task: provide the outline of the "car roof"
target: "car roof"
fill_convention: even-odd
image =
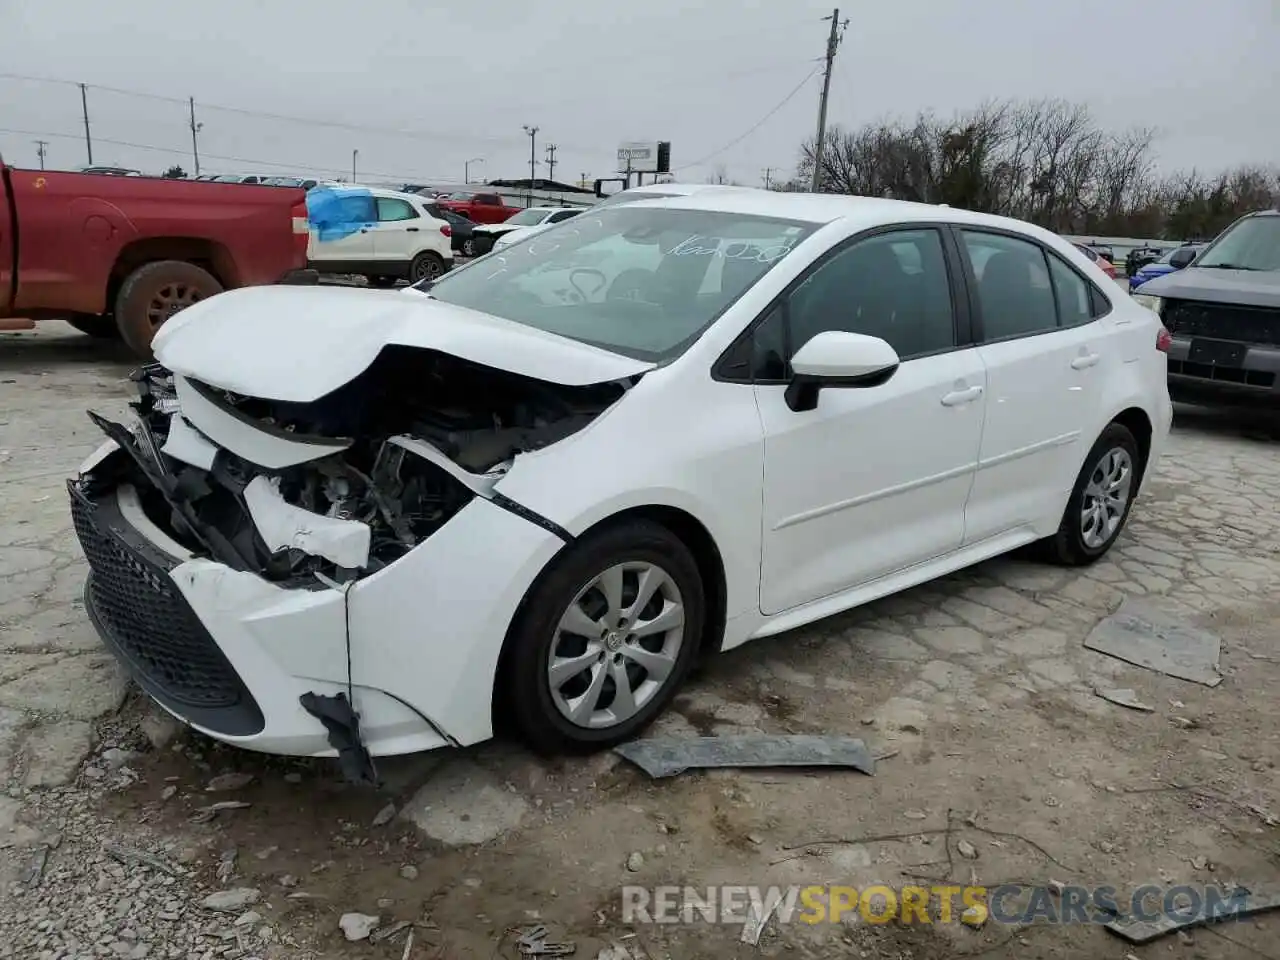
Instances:
[[[727,188],[699,192],[685,196],[642,201],[645,205],[722,212],[807,222],[817,225],[824,225],[838,221],[850,221],[859,229],[893,223],[937,221],[1010,230],[1059,243],[1064,242],[1055,234],[1024,221],[952,207],[898,200],[833,194],[784,193],[755,188]]]

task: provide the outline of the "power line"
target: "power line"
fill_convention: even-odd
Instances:
[[[332,175],[338,166],[322,167],[308,164],[203,153],[202,158],[263,167],[273,167],[288,171],[318,173]],[[95,138],[98,143],[177,156],[188,156],[187,150],[106,138]],[[381,179],[408,181],[434,180],[446,183],[454,182],[451,177],[417,174],[389,173],[374,171],[365,171],[365,175]],[[4,134],[61,139],[80,139],[80,135],[49,131],[38,131],[9,128],[0,128],[0,134]]]
[[[749,136],[762,126],[792,100],[801,90],[817,73],[820,67],[816,65],[782,100],[759,120],[743,133],[714,151],[690,163],[682,165],[676,170],[684,170],[701,165],[733,147]]]

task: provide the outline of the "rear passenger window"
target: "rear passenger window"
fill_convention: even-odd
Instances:
[[[395,198],[388,198],[378,197],[376,201],[378,220],[382,222],[391,222],[408,220],[418,218],[418,214],[411,204],[406,201]]]
[[[1094,318],[1093,306],[1091,300],[1091,285],[1078,274],[1055,256],[1049,255],[1048,259],[1051,279],[1056,296],[1060,326],[1065,327],[1077,326],[1091,322]]]
[[[788,304],[792,351],[797,350],[818,333],[831,330],[865,334],[887,340],[903,360],[955,347],[955,332],[948,274],[940,234],[934,229],[892,231],[855,242],[818,266],[791,294]]]
[[[962,230],[964,245],[977,281],[977,298],[980,309],[983,340],[991,341],[1051,331],[1058,327],[1054,293],[1043,250],[1036,244],[1003,235]]]

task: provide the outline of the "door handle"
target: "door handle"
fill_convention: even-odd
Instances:
[[[406,227],[406,232],[419,232],[419,228],[417,227],[408,227],[407,229]]]
[[[1101,359],[1100,354],[1095,353],[1080,356],[1071,361],[1071,367],[1075,370],[1081,370],[1089,368],[1097,364]]]
[[[973,386],[966,389],[955,391],[948,393],[942,397],[941,402],[944,406],[959,406],[973,401],[979,398],[983,392],[982,386]]]

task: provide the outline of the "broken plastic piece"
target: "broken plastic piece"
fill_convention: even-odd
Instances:
[[[640,767],[654,778],[670,777],[692,768],[789,767],[849,767],[874,776],[874,761],[862,739],[840,736],[791,735],[742,735],[684,739],[659,738],[630,741],[614,748],[616,753]]]
[[[1196,909],[1181,913],[1173,913],[1152,921],[1138,920],[1132,917],[1118,917],[1105,924],[1106,930],[1130,943],[1144,944],[1173,932],[1225,920],[1239,919],[1280,908],[1280,893],[1255,894],[1239,886],[1230,893],[1225,903],[1208,897],[1197,899]]]
[[[329,744],[337,750],[340,768],[348,781],[357,784],[377,785],[378,779],[372,758],[362,741],[359,726],[359,716],[353,709],[346,695],[324,696],[309,692],[300,696],[299,701],[303,708],[322,723],[327,731]]]
[[[175,414],[170,417],[168,434],[161,452],[182,462],[207,471],[212,470],[218,448],[197,430],[180,414]]]
[[[362,522],[323,516],[288,503],[280,494],[278,481],[259,474],[244,488],[244,499],[257,530],[270,550],[294,549],[329,560],[341,568],[360,569],[368,564],[371,536],[371,528]]]
[[[1174,677],[1213,687],[1221,682],[1218,666],[1221,643],[1217,636],[1179,622],[1150,604],[1126,598],[1116,612],[1100,621],[1084,642],[1085,647],[1130,663]]]
[[[1154,708],[1139,701],[1134,690],[1130,689],[1108,689],[1096,688],[1095,692],[1097,696],[1117,705],[1141,712],[1154,712]]]

